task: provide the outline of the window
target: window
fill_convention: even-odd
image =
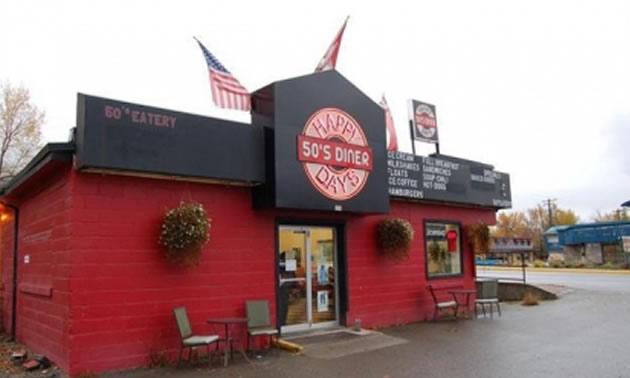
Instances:
[[[462,267],[461,234],[459,224],[443,222],[430,222],[426,221],[424,230],[425,232],[425,239],[426,269],[428,278],[435,278],[461,275],[463,271]]]

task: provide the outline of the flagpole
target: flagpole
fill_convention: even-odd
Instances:
[[[413,116],[414,112],[413,107],[413,100],[409,98],[408,103],[408,114],[410,135],[412,150],[414,157],[416,154],[415,144],[414,131],[414,127]]]
[[[413,122],[412,120],[409,120],[410,131],[410,135],[412,150],[414,157],[416,154],[415,145],[413,127],[414,127]]]

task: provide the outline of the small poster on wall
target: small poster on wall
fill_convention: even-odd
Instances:
[[[317,311],[320,312],[327,312],[328,310],[328,291],[324,290],[322,291],[318,291],[317,294]]]

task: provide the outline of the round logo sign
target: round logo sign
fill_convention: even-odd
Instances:
[[[352,116],[338,108],[323,108],[311,115],[304,127],[302,134],[298,136],[298,160],[301,161],[307,177],[315,188],[326,197],[335,200],[348,200],[360,193],[366,183],[372,167],[372,161],[373,155],[367,139],[360,125]]]
[[[434,113],[430,107],[425,104],[420,104],[416,107],[414,116],[415,118],[416,127],[421,136],[428,139],[434,138],[437,131],[437,124]]]

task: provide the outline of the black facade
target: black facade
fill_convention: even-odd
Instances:
[[[384,110],[334,69],[273,83],[252,94],[252,125],[79,94],[78,101],[76,145],[77,168],[118,172],[132,172],[167,177],[182,177],[248,185],[253,187],[253,206],[258,209],[271,208],[362,213],[388,213],[390,198],[464,204],[498,209],[511,207],[510,175],[495,170],[491,165],[444,155],[418,156],[403,152],[386,150],[386,131]]]
[[[385,118],[383,109],[336,71],[332,70],[277,82],[255,92],[252,97],[253,108],[252,123],[266,128],[267,172],[266,185],[256,189],[254,197],[256,206],[260,207],[376,213],[385,213],[389,211],[389,199],[387,185]],[[298,136],[304,135],[307,124],[312,116],[322,109],[334,109],[339,110],[353,118],[360,127],[367,138],[367,145],[371,152],[371,168],[360,191],[351,198],[340,200],[322,195],[313,182],[316,178],[309,178],[303,161],[299,161]],[[339,172],[344,169],[335,169]]]
[[[78,169],[88,168],[140,172],[153,174],[233,181],[247,183],[264,183],[264,147],[262,127],[135,104],[79,94],[78,98],[77,133],[76,139]]]

